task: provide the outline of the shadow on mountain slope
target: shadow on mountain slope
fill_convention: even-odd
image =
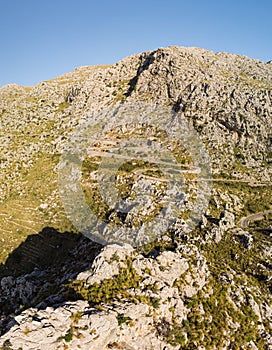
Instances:
[[[42,269],[58,267],[68,262],[72,258],[71,251],[80,245],[84,240],[90,241],[80,234],[68,232],[61,233],[54,229],[47,227],[37,234],[29,235],[24,242],[19,245],[9,256],[5,263],[0,265],[0,277],[9,276],[17,277],[23,274],[28,274],[36,268],[42,270]]]
[[[80,272],[90,268],[95,257],[100,251],[102,246],[93,242],[81,234],[77,234],[69,232],[60,233],[53,228],[47,227],[37,234],[31,235],[11,253],[5,263],[0,265],[0,335],[6,332],[14,323],[14,316],[25,309],[34,306],[40,308],[45,308],[65,301],[65,284],[69,279],[73,279]]]

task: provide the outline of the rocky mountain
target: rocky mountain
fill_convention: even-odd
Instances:
[[[272,204],[271,200],[272,152],[272,64],[246,57],[196,48],[169,47],[130,56],[111,66],[81,67],[72,72],[32,87],[6,85],[0,89],[0,239],[2,243],[0,254],[0,349],[124,349],[128,350],[177,349],[272,349]]]

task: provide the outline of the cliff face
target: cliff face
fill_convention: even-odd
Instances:
[[[244,57],[194,48],[170,47],[131,56],[111,66],[81,67],[70,73],[32,87],[8,85],[0,89],[0,179],[0,237],[2,244],[0,273],[1,343],[3,349],[180,349],[272,349],[271,254],[272,96],[272,64]],[[64,181],[66,173],[61,171],[67,150],[75,155],[82,146],[86,152],[77,158],[77,166]],[[85,203],[92,209],[99,222],[89,222],[79,200],[76,171],[81,172],[80,183]],[[145,239],[132,240],[128,232]],[[142,139],[141,144],[132,145],[134,139]],[[93,242],[76,231],[80,231],[97,242]],[[72,190],[63,195],[68,183]],[[88,135],[86,144],[82,144],[83,135]],[[103,239],[111,243],[103,248]],[[119,199],[118,206],[115,202],[117,193]]]

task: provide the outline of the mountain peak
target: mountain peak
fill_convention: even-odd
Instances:
[[[105,349],[232,349],[237,348],[268,349],[272,347],[271,329],[272,319],[271,279],[272,253],[271,229],[272,225],[272,166],[271,130],[272,120],[272,64],[243,56],[188,47],[172,46],[129,56],[112,65],[80,67],[71,72],[28,88],[10,84],[0,89],[0,180],[0,239],[2,243],[0,273],[0,345],[4,349]]]

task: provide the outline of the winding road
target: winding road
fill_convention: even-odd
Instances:
[[[239,222],[239,225],[243,228],[245,228],[249,226],[250,221],[254,221],[261,220],[265,219],[265,215],[272,213],[272,210],[268,210],[266,211],[257,213],[249,215],[249,216],[241,218]]]

